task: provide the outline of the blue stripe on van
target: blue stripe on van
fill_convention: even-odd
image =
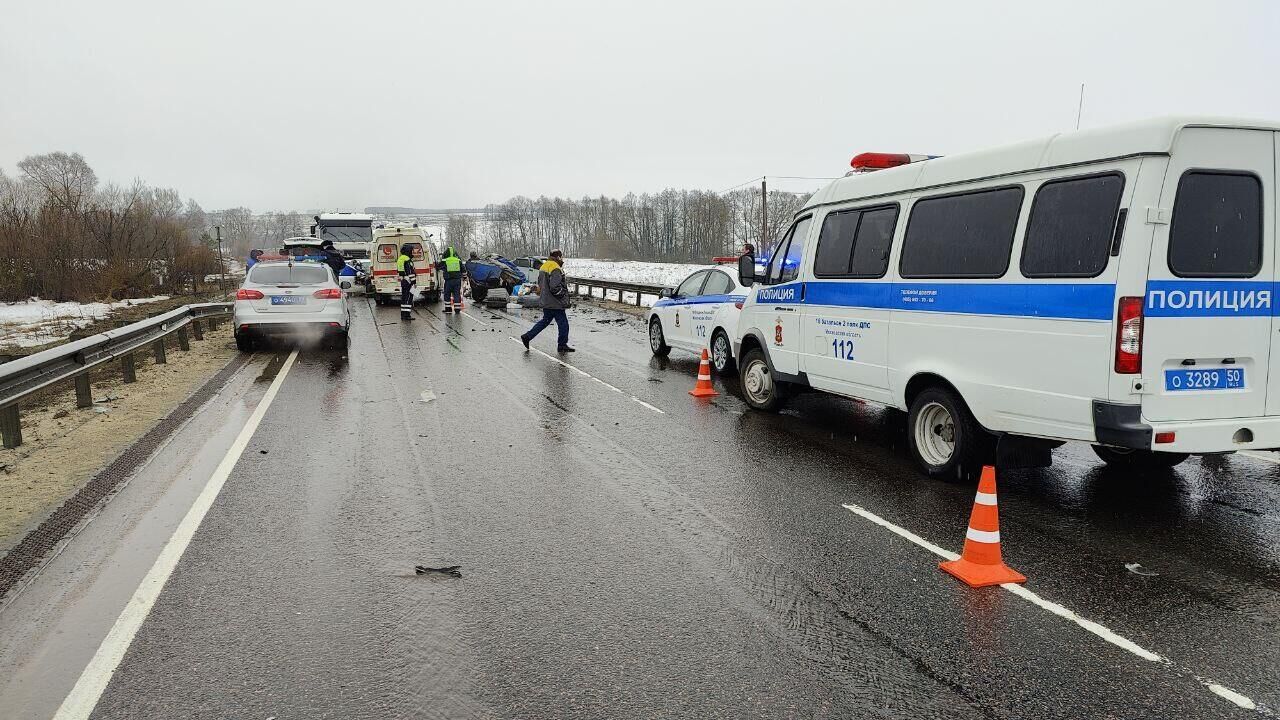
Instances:
[[[1114,317],[1115,285],[1103,283],[943,283],[820,281],[774,286],[757,290],[756,302],[764,304],[793,304],[802,302],[808,305],[851,307],[930,312],[1090,320],[1110,320]]]
[[[1244,317],[1267,316],[1275,314],[1276,309],[1273,298],[1277,289],[1274,283],[1253,281],[1152,280],[1147,283],[1145,315],[1149,317]]]

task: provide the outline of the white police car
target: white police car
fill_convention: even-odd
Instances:
[[[709,347],[712,366],[716,372],[731,372],[734,368],[731,337],[736,330],[742,306],[748,291],[729,270],[718,267],[694,272],[674,288],[664,288],[659,299],[647,314],[650,348],[654,355],[661,357],[668,355],[672,347],[697,352]]]

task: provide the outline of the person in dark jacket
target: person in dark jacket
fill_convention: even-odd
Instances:
[[[463,308],[461,293],[461,289],[463,274],[463,264],[454,248],[450,246],[445,249],[441,261],[444,268],[444,305],[443,312],[448,313],[456,312],[461,313]]]
[[[416,281],[416,270],[412,257],[414,247],[406,243],[400,247],[400,253],[396,262],[396,267],[401,287],[401,320],[410,321],[414,319],[412,315],[412,303],[414,288]]]
[[[250,251],[246,264],[246,269],[251,268],[258,262],[260,257],[264,252],[260,249],[254,249]]]
[[[324,262],[332,269],[335,276],[339,276],[346,266],[345,258],[334,248],[334,243],[330,240],[323,240],[320,247],[324,257]]]
[[[558,249],[552,251],[548,260],[543,263],[539,270],[537,283],[540,305],[543,310],[543,316],[520,338],[525,348],[529,349],[531,340],[554,321],[558,328],[557,348],[560,353],[574,352],[576,350],[568,345],[569,329],[567,310],[571,305],[564,273],[562,268],[563,260],[562,252]]]

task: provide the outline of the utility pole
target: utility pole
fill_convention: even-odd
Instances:
[[[759,242],[759,246],[757,252],[763,253],[768,244],[767,231],[768,223],[767,200],[767,179],[762,176],[761,185],[762,198],[761,211],[761,229]]]
[[[219,284],[219,288],[224,300],[226,295],[225,280],[225,272],[226,268],[222,250],[221,225],[215,226],[219,263],[220,267]]]

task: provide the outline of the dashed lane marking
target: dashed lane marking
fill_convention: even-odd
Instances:
[[[465,311],[462,311],[462,315],[475,321],[486,326],[490,324],[470,314]]]
[[[600,384],[613,391],[659,414],[665,414],[665,411],[662,410],[592,375],[543,351],[531,347],[529,350],[538,354]],[[514,337],[509,338],[519,344],[523,345],[520,339]]]
[[[184,517],[106,636],[55,715],[53,720],[88,720],[139,629],[143,623],[183,554],[275,398],[298,354],[296,348],[290,354],[266,392],[187,513]]]
[[[1055,615],[1071,621],[1094,635],[1147,661],[1157,662],[1192,676],[1214,694],[1242,708],[1255,711],[1267,716],[1273,716],[1271,712],[1257,704],[1246,696],[1210,680],[1180,668],[1169,659],[1146,649],[1100,624],[1085,618],[1059,604],[1045,599],[1019,584],[1004,583],[1000,587]],[[855,504],[843,504],[845,509],[947,560],[957,560],[960,556],[925,539],[905,528],[899,526]]]

